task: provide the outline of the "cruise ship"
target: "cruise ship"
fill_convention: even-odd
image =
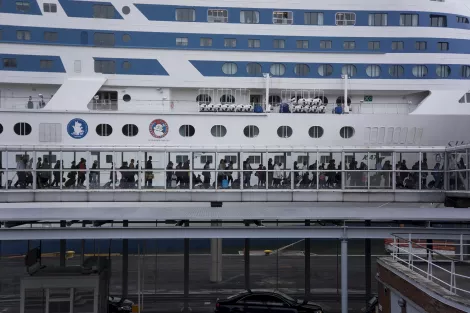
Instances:
[[[453,146],[467,143],[470,126],[467,119],[470,112],[470,6],[463,0],[364,1],[269,1],[129,0],[90,1],[84,0],[0,0],[0,138],[2,145],[85,146],[91,147],[120,145],[145,147],[166,146],[356,146]]]

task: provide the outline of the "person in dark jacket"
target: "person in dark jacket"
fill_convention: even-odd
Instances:
[[[154,175],[152,171],[147,171],[145,174],[145,186],[148,187],[152,187],[152,186]],[[151,170],[153,169],[152,160],[152,156],[149,156],[144,169]]]
[[[169,161],[166,168],[167,172],[166,173],[166,182],[167,188],[171,188],[172,176],[174,175],[173,166],[174,165],[172,161]]]
[[[206,161],[205,165],[204,166],[204,170],[202,173],[203,179],[204,177],[203,182],[204,188],[207,189],[210,187],[211,174],[209,170],[210,168],[210,161]]]
[[[61,162],[59,161],[58,160],[54,166],[54,168],[53,175],[54,179],[51,185],[53,187],[59,187],[62,182],[61,176],[60,173]]]
[[[272,187],[274,170],[274,167],[272,158],[271,157],[268,161],[268,187]]]

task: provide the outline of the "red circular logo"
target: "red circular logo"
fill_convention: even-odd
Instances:
[[[169,129],[167,122],[161,119],[156,119],[151,122],[149,126],[149,131],[152,136],[158,139],[164,138],[168,133]]]

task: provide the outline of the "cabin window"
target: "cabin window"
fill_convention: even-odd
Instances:
[[[367,76],[372,77],[379,77],[381,72],[381,69],[379,65],[369,65],[368,67],[367,65],[366,72]]]
[[[130,7],[128,6],[124,6],[122,9],[122,13],[126,15],[128,15],[130,12]]]
[[[252,155],[248,157],[249,160],[251,164],[260,164],[261,162],[261,156],[257,155]]]
[[[469,19],[467,17],[457,16],[457,21],[458,23],[462,23],[469,24]]]
[[[179,132],[181,136],[186,137],[190,137],[194,136],[195,132],[195,130],[194,126],[190,125],[183,125],[179,128]]]
[[[392,65],[391,67],[390,65],[389,72],[390,76],[394,77],[395,78],[399,78],[403,76],[404,74],[404,70],[403,66],[399,65]]]
[[[447,27],[447,17],[442,15],[430,15],[430,26],[433,27]]]
[[[246,67],[246,70],[249,75],[254,76],[260,76],[262,73],[262,68],[260,64],[256,63],[248,63]]]
[[[53,67],[53,65],[54,61],[52,60],[40,60],[40,68],[43,69],[52,69]]]
[[[103,4],[96,4],[94,5],[93,6],[93,18],[98,18],[113,19],[115,16],[115,10],[113,5]]]
[[[438,42],[438,50],[441,51],[448,51],[449,49],[449,43],[447,42]]]
[[[206,164],[207,162],[212,163],[213,163],[213,156],[211,155],[201,155],[200,160],[201,164]]]
[[[28,41],[31,40],[31,35],[30,31],[28,31],[20,30],[16,32],[17,36],[17,39],[20,40],[24,40]]]
[[[463,65],[461,68],[461,77],[464,78],[469,78],[470,76],[470,66],[466,65]]]
[[[127,102],[131,101],[131,96],[129,94],[125,94],[123,97],[123,101],[126,102]]]
[[[293,12],[289,11],[274,11],[273,14],[273,24],[286,24],[288,25],[293,23]]]
[[[200,38],[200,46],[203,47],[211,47],[212,45],[212,38],[210,38],[202,37],[204,38]]]
[[[259,134],[259,128],[257,126],[253,125],[249,125],[244,128],[243,132],[246,137],[251,138],[257,137]]]
[[[346,50],[351,50],[355,49],[355,41],[344,41],[343,44],[343,48]]]
[[[400,26],[418,26],[419,24],[419,18],[418,14],[400,14]]]
[[[123,42],[127,43],[128,42],[131,40],[131,36],[128,34],[124,34],[122,37]]]
[[[56,32],[46,32],[48,31],[44,32],[44,40],[49,41],[57,41],[58,39],[58,33]]]
[[[324,133],[324,129],[320,126],[313,126],[309,129],[308,133],[311,138],[320,138],[322,137]]]
[[[229,94],[230,95],[222,95],[220,99],[219,99],[222,105],[223,104],[228,104],[235,103],[235,98],[234,96]]]
[[[297,39],[296,44],[297,49],[308,49],[309,47],[309,41],[307,40],[298,40]]]
[[[222,72],[227,75],[235,75],[237,73],[238,69],[237,64],[233,63],[224,63],[222,67]]]
[[[308,65],[306,64],[296,64],[294,69],[294,73],[298,76],[308,76],[310,72],[310,69]]]
[[[393,41],[392,44],[392,50],[403,50],[404,48],[404,42],[402,41]]]
[[[281,97],[278,95],[273,95],[269,96],[268,100],[269,104],[280,104],[282,101]]]
[[[122,131],[123,135],[127,136],[128,137],[133,137],[137,135],[139,131],[137,125],[133,124],[127,124],[123,126]]]
[[[3,131],[3,127],[1,123],[0,126],[0,135]]]
[[[182,9],[176,9],[175,16],[176,21],[193,22],[195,21],[195,17],[196,17],[194,9],[180,8]]]
[[[318,67],[318,73],[319,75],[324,77],[331,76],[333,72],[333,67],[331,65],[327,64],[323,64]]]
[[[225,38],[224,41],[224,47],[229,48],[234,48],[236,47],[236,43],[237,43],[236,39],[230,38]]]
[[[451,70],[449,66],[447,65],[437,65],[436,69],[436,73],[438,77],[445,78],[449,77]]]
[[[413,67],[412,72],[413,76],[421,78],[427,76],[428,72],[428,70],[426,66],[422,65],[417,65]]]
[[[113,33],[94,33],[94,44],[97,46],[114,46],[115,44],[115,34]]]
[[[54,3],[44,3],[43,6],[43,11],[45,12],[52,13],[56,13],[57,11],[57,5]]]
[[[343,105],[345,103],[344,98],[344,96],[339,96],[336,100],[336,104],[340,104]],[[351,103],[351,101],[350,97],[347,97],[347,104],[350,105]]]
[[[304,24],[307,25],[323,25],[324,23],[324,18],[323,13],[317,12],[305,12],[304,15]]]
[[[17,60],[14,58],[4,58],[3,61],[3,67],[6,68],[17,68]]]
[[[418,50],[426,50],[427,48],[427,42],[423,41],[416,41],[415,44],[415,49]]]
[[[95,73],[111,74],[115,74],[116,72],[115,61],[109,60],[95,60],[94,63],[94,67]]]
[[[293,132],[292,128],[289,126],[280,126],[277,131],[278,136],[281,138],[288,138],[292,136]]]
[[[259,12],[257,11],[249,10],[244,10],[240,12],[240,23],[253,24],[258,24],[259,22]]]
[[[18,135],[22,136],[26,136],[30,134],[32,130],[32,128],[30,124],[25,122],[19,122],[21,123],[16,123],[14,126],[14,132]]]
[[[336,25],[343,26],[351,26],[355,25],[356,21],[356,14],[351,12],[343,12],[341,13],[336,13]]]
[[[188,46],[188,38],[184,37],[180,37],[176,38],[176,46]]]
[[[378,41],[369,41],[368,44],[368,50],[380,50],[380,42]]]
[[[224,9],[209,9],[208,12],[207,21],[213,23],[227,23],[228,21],[228,11]]]
[[[260,48],[260,40],[258,39],[249,39],[248,42],[248,47],[251,48]]]
[[[186,163],[189,159],[190,158],[186,155],[176,155],[176,161],[177,165],[179,163]]]
[[[356,76],[357,72],[357,70],[356,66],[349,64],[348,65],[344,65],[342,68],[342,74],[344,75],[348,75],[348,77],[352,77]]]
[[[196,101],[200,104],[210,104],[212,100],[210,96],[207,94],[200,94],[196,97]]]
[[[107,124],[99,124],[96,128],[96,133],[100,136],[110,136],[112,133],[113,129],[111,125]]]
[[[372,13],[374,14],[369,14],[369,26],[387,26],[387,14],[385,13]]]
[[[26,1],[17,1],[16,4],[16,10],[19,12],[25,13],[30,11],[30,3]]]
[[[222,125],[215,125],[211,128],[211,132],[212,136],[217,137],[224,137],[226,135],[227,131],[226,127]]]
[[[355,132],[354,128],[350,126],[345,126],[347,127],[342,127],[340,130],[340,136],[345,139],[351,138],[354,134]]]
[[[276,49],[284,49],[285,47],[285,40],[283,39],[274,39],[273,42],[273,48]]]
[[[284,65],[280,63],[274,63],[276,64],[272,64],[270,68],[270,73],[274,76],[283,76],[285,73],[285,69],[286,71],[285,65]]]
[[[320,49],[331,49],[332,47],[332,41],[330,40],[321,40],[320,43]]]

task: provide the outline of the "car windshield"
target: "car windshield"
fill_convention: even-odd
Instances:
[[[279,295],[285,299],[293,303],[296,303],[296,300],[289,296],[285,294],[280,292],[275,292]]]

